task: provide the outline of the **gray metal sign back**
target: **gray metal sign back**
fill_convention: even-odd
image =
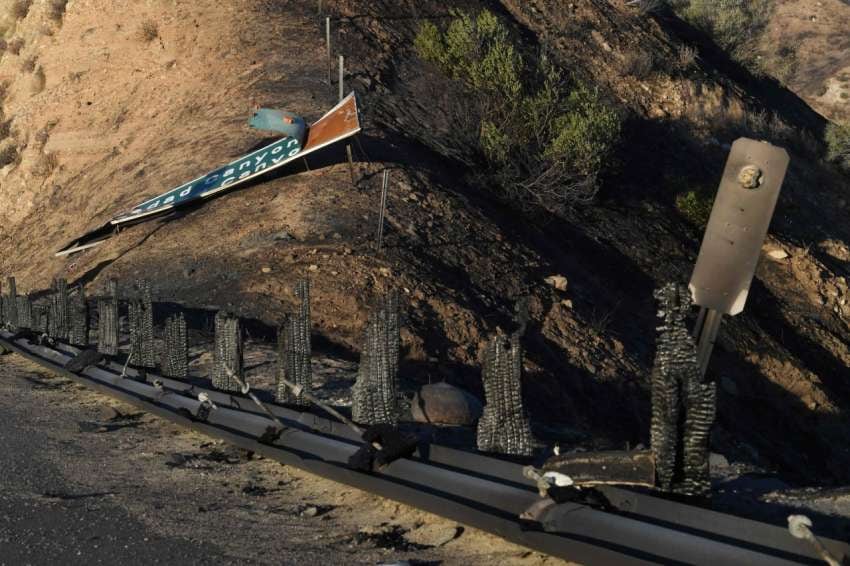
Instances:
[[[743,310],[760,254],[790,160],[786,150],[767,143],[741,137],[733,144],[713,207],[690,283],[690,288],[695,304],[734,316]]]

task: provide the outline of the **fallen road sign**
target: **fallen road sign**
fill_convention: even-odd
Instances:
[[[97,245],[109,238],[116,229],[123,225],[139,222],[164,213],[182,205],[213,197],[320,149],[354,135],[361,130],[356,98],[353,92],[310,126],[303,141],[291,136],[287,136],[216,169],[202,176],[140,203],[129,211],[116,216],[106,224],[78,238],[55,253],[56,256],[68,255]]]

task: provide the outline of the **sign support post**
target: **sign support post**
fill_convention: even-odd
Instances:
[[[764,241],[790,160],[786,150],[767,143],[741,137],[733,144],[712,210],[689,286],[695,304],[701,306],[693,334],[697,342],[697,362],[701,378],[705,375],[709,361],[724,315],[734,316],[743,311]]]

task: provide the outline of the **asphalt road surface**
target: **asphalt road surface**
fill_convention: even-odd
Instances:
[[[546,565],[563,563],[473,529],[245,453],[92,392],[15,355],[0,356],[0,565],[181,564],[394,564],[402,561],[422,565],[453,564],[499,564]]]

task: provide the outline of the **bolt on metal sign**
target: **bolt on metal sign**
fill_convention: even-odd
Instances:
[[[741,137],[733,144],[713,207],[689,286],[696,305],[715,310],[722,314],[736,315],[743,310],[767,232],[790,160],[786,150],[767,143]]]

